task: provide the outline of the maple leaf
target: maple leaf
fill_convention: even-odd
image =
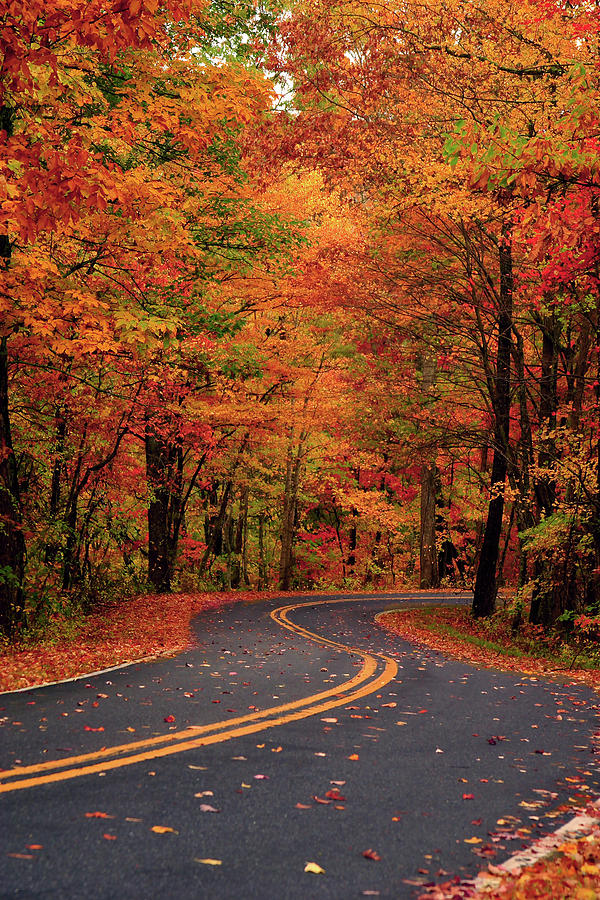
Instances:
[[[319,874],[325,874],[325,869],[315,862],[307,862],[304,868],[304,872],[308,873]]]

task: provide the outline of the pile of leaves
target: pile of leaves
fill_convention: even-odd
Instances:
[[[462,900],[466,898],[493,898],[497,900],[531,900],[551,897],[555,900],[596,900],[600,895],[600,822],[588,835],[560,844],[550,857],[544,857],[529,867],[510,873],[503,871],[501,867],[489,866],[488,871],[480,874],[476,882],[447,883],[429,887],[418,900]]]
[[[547,633],[538,626],[522,625],[518,630],[512,630],[510,618],[501,612],[490,619],[475,619],[467,606],[428,606],[386,613],[377,618],[380,624],[407,639],[478,665],[522,672],[536,676],[567,678],[571,681],[582,682],[597,690],[600,683],[600,668],[593,667],[594,659],[579,653],[580,649],[560,638],[556,632]]]
[[[190,621],[195,614],[203,610],[212,609],[236,602],[264,599],[271,595],[255,591],[233,592],[221,593],[148,595],[103,605],[79,622],[78,626],[61,636],[51,635],[34,643],[29,642],[7,647],[0,655],[0,691],[12,690],[73,677],[129,661],[161,655],[171,655],[187,648],[193,643]]]

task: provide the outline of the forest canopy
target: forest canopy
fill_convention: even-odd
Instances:
[[[473,614],[490,616],[501,586],[510,585],[515,615],[546,626],[600,613],[600,145],[598,136],[600,12],[595,4],[542,0],[384,0],[379,4],[307,0],[282,5],[193,0],[13,1],[2,12],[0,95],[0,632],[9,639],[115,595],[213,588],[387,588],[402,584],[474,587]]]

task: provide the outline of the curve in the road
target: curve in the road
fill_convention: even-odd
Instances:
[[[300,608],[330,604],[351,602],[355,598],[348,597],[286,605],[271,611],[271,618],[282,627],[312,641],[362,658],[361,670],[351,679],[323,692],[316,693],[289,703],[267,708],[254,713],[201,726],[194,726],[171,734],[104,748],[98,751],[27,766],[16,767],[0,773],[0,794],[123,767],[248,735],[327,711],[368,695],[378,690],[394,678],[399,670],[396,662],[385,654],[369,652],[330,639],[297,625],[289,619],[289,614]]]

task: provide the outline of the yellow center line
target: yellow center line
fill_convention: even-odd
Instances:
[[[360,672],[350,680],[325,691],[285,704],[259,711],[253,714],[202,726],[192,727],[173,734],[103,749],[95,752],[1,772],[0,779],[15,777],[20,780],[0,785],[0,793],[12,791],[118,768],[217,743],[264,730],[314,715],[345,704],[374,692],[393,679],[397,673],[397,663],[383,654],[370,654],[323,637],[291,622],[286,614],[294,609],[331,603],[348,602],[347,598],[288,605],[274,610],[270,616],[282,627],[309,639],[361,657],[363,662]],[[373,680],[368,681],[377,670],[378,662],[384,662],[384,671]],[[107,759],[121,753],[131,754],[117,759]],[[84,764],[99,759],[106,760],[89,765]],[[143,747],[150,748],[144,752],[133,752]],[[167,742],[172,745],[160,747],[156,745]]]

